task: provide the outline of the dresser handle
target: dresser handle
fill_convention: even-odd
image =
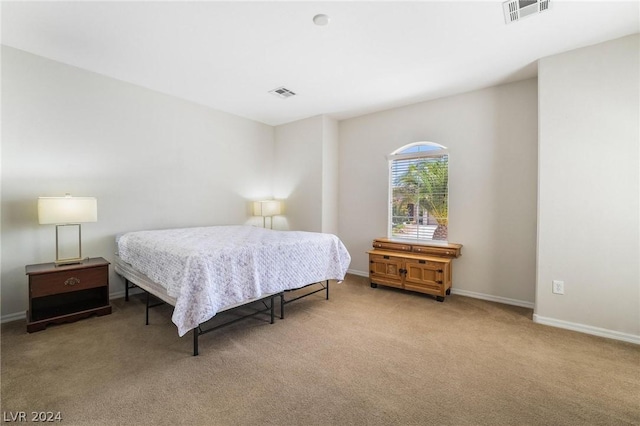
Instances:
[[[72,277],[65,280],[64,285],[71,286],[73,286],[80,283],[80,279],[79,279],[75,277]]]

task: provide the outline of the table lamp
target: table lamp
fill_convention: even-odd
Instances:
[[[266,227],[266,217],[270,217],[270,227],[272,230],[273,220],[273,216],[281,214],[281,202],[276,200],[266,200],[262,201],[255,201],[253,206],[254,216],[263,216],[263,227]]]
[[[65,265],[77,263],[82,263],[81,240],[81,223],[92,222],[97,222],[97,199],[94,197],[73,197],[68,194],[63,197],[38,197],[38,219],[40,224],[56,224],[56,265]],[[61,257],[60,240],[60,232],[66,229],[72,229],[72,227],[77,227],[78,242],[77,245],[77,256]]]

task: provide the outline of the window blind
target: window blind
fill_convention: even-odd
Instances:
[[[398,238],[408,238],[420,240],[446,240],[448,223],[448,153],[435,156],[424,153],[415,153],[418,155],[408,158],[404,154],[401,158],[390,161],[391,237]]]

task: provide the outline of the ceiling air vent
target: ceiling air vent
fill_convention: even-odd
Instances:
[[[283,99],[285,99],[296,95],[294,92],[284,87],[279,87],[275,89],[274,89],[268,92]]]
[[[514,22],[531,15],[546,11],[549,7],[550,0],[510,0],[503,3],[503,7],[505,18],[505,22],[508,23]]]

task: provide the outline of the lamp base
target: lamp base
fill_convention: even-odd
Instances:
[[[82,257],[81,226],[81,224],[61,224],[56,226],[56,258],[55,263],[56,267],[74,264],[81,264],[86,259]],[[69,245],[73,246],[73,240],[76,238],[72,230],[77,227],[77,250],[61,250],[61,246],[66,249]],[[61,240],[67,244],[60,244]]]
[[[61,259],[57,260],[54,262],[56,267],[69,265],[76,264],[81,264],[84,262],[85,258],[74,258],[70,259]]]

